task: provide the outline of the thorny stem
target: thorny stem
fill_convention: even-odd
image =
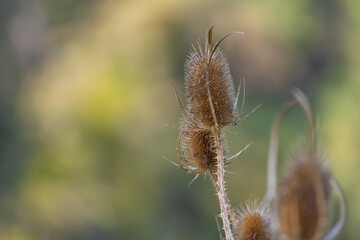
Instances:
[[[226,193],[225,189],[225,185],[224,174],[225,176],[224,165],[223,145],[220,139],[220,133],[219,129],[215,126],[213,129],[213,133],[214,135],[217,152],[217,172],[216,172],[214,177],[212,178],[214,179],[221,212],[221,216],[223,223],[223,227],[225,234],[225,236],[227,240],[234,239],[233,236],[231,229],[231,225],[229,217],[229,212],[230,213],[232,213]]]

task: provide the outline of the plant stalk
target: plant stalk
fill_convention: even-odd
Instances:
[[[218,198],[220,207],[220,215],[222,219],[223,223],[223,227],[225,234],[226,240],[232,240],[234,239],[231,228],[231,223],[229,218],[229,214],[231,211],[228,200],[225,187],[225,181],[224,177],[225,173],[224,164],[224,147],[221,141],[220,136],[220,131],[214,126],[213,131],[217,152],[217,171],[214,175],[213,178],[216,189],[216,194]]]

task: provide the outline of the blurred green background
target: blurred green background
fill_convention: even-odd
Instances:
[[[229,196],[234,206],[238,206],[247,199],[262,199],[266,184],[266,159],[270,128],[275,115],[283,102],[290,98],[289,91],[293,85],[301,88],[311,100],[316,113],[322,147],[327,162],[345,190],[349,207],[348,221],[340,239],[354,240],[360,238],[360,207],[360,146],[360,2],[356,0],[300,1],[275,0],[271,1],[249,0],[242,1],[138,0],[111,1],[89,0],[0,0],[0,239],[20,240],[45,239],[218,239],[215,217],[219,210],[211,181],[201,179],[186,187],[193,177],[160,158],[164,156],[176,161],[177,128],[165,128],[164,124],[179,125],[181,114],[172,90],[171,81],[175,82],[181,98],[184,99],[183,65],[192,44],[199,39],[203,43],[206,29],[215,24],[214,38],[218,39],[229,31],[240,30],[247,35],[230,37],[221,46],[228,58],[236,87],[242,76],[246,78],[247,87],[245,113],[249,112],[259,104],[263,105],[247,119],[227,133],[230,154],[236,153],[252,140],[252,145],[228,170],[236,173],[227,176]],[[286,166],[287,156],[304,132],[304,120],[298,108],[285,119],[280,138],[280,171]]]

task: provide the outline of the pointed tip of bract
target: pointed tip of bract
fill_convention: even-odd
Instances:
[[[235,227],[236,237],[237,240],[245,240],[249,239],[258,240],[270,240],[275,239],[273,231],[271,225],[271,218],[269,213],[265,205],[257,203],[255,200],[254,202],[250,202],[246,204],[240,210],[237,216],[237,222]]]

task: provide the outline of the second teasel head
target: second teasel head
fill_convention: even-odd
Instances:
[[[193,49],[188,58],[185,64],[185,78],[187,105],[187,109],[192,120],[192,121],[205,128],[211,128],[214,124],[214,115],[212,111],[211,100],[213,107],[217,123],[221,126],[231,123],[235,113],[234,108],[235,98],[233,81],[230,72],[229,65],[226,58],[222,52],[217,46],[220,41],[214,45],[212,41],[212,27],[208,32],[204,51],[199,45],[199,50]],[[210,93],[210,101],[209,98],[209,91]]]
[[[217,166],[217,154],[215,144],[215,140],[212,131],[208,129],[202,129],[195,125],[190,123],[186,123],[183,127],[182,134],[182,146],[185,158],[185,160],[190,167],[199,173],[204,173],[209,172],[210,174],[216,172]],[[225,138],[223,132],[220,141],[224,142]],[[224,151],[224,155],[226,154]]]

